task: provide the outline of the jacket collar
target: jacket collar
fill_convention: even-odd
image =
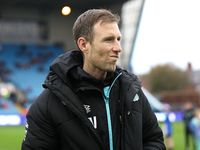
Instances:
[[[57,57],[50,66],[50,71],[54,72],[60,79],[66,83],[70,81],[68,80],[70,79],[66,78],[68,74],[71,69],[78,66],[82,67],[83,65],[83,60],[82,53],[78,50],[73,50],[69,52],[67,52]]]

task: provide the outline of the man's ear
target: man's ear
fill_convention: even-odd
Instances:
[[[78,45],[80,50],[84,53],[88,52],[87,51],[87,40],[85,38],[81,37],[80,37],[77,42]]]

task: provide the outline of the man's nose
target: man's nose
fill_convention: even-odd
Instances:
[[[116,40],[114,44],[113,51],[117,51],[120,52],[122,51],[120,43],[120,41]]]

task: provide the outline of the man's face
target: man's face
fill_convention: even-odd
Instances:
[[[101,23],[101,20],[94,25],[94,27],[93,31],[94,37],[92,43],[87,42],[88,46],[88,52],[85,56],[85,60],[84,64],[89,70],[98,71],[114,71],[116,68],[116,63],[119,57],[121,50],[120,42],[121,36],[117,23],[113,22],[105,22]]]

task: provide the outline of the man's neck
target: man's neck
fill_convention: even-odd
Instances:
[[[92,69],[88,67],[84,66],[83,65],[83,70],[90,74],[92,76],[97,79],[105,79],[107,75],[107,73],[108,72],[104,71],[97,69]]]

